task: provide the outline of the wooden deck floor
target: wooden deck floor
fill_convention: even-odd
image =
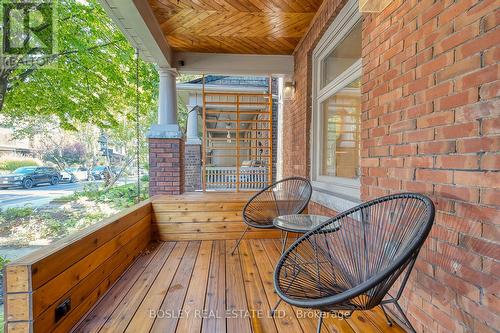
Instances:
[[[75,332],[177,332],[182,333],[193,332],[228,333],[262,332],[266,333],[281,332],[289,333],[300,332],[315,332],[317,321],[314,312],[291,307],[282,302],[274,319],[267,314],[278,299],[273,288],[273,268],[279,257],[280,246],[279,240],[265,239],[254,239],[242,241],[238,255],[231,256],[229,252],[236,241],[228,240],[172,242],[162,242],[152,246],[150,251],[139,258],[74,329]],[[388,327],[381,311],[356,312],[350,319],[344,320],[327,318],[321,332],[364,332],[404,332],[399,326]]]

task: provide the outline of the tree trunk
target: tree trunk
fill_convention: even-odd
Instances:
[[[6,94],[10,75],[11,71],[2,70],[0,73],[0,113],[1,115],[2,111]]]
[[[122,166],[118,174],[111,178],[110,183],[106,185],[103,191],[107,192],[117,181],[120,178],[124,171],[130,164],[133,160],[133,157],[129,157]]]

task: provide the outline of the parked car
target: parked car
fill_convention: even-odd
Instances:
[[[72,183],[79,181],[87,181],[89,177],[89,173],[87,168],[81,167],[70,167],[72,168],[68,168],[64,169],[61,173],[62,177],[62,179],[60,180]]]
[[[26,189],[29,189],[36,185],[46,183],[53,185],[57,185],[61,179],[61,175],[55,168],[42,166],[30,166],[28,167],[22,167],[17,169],[10,174],[0,175],[0,187],[6,188],[11,187],[21,186]]]
[[[110,167],[106,166],[95,166],[91,171],[92,178],[95,180],[101,180],[105,179],[105,173],[107,172],[111,175],[115,174],[114,173],[112,169]]]

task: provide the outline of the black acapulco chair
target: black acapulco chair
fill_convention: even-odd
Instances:
[[[276,182],[263,189],[250,198],[244,207],[242,215],[245,223],[247,227],[237,242],[231,253],[234,254],[244,236],[250,227],[264,229],[274,228],[273,223],[273,219],[278,216],[287,215],[298,214],[302,213],[308,204],[312,194],[312,188],[310,183],[307,179],[300,177],[289,177]]]
[[[320,332],[324,313],[347,314],[347,318],[355,310],[368,310],[380,305],[386,317],[388,324],[393,325],[386,312],[385,306],[391,302],[401,314],[403,321],[411,330],[415,331],[413,327],[398,303],[419,252],[433,224],[435,212],[434,204],[428,197],[414,193],[402,193],[383,197],[367,202],[344,212],[305,234],[292,244],[281,257],[274,272],[274,286],[282,300],[294,306],[319,310],[318,332]],[[404,271],[401,284],[394,297],[389,294],[389,289]]]

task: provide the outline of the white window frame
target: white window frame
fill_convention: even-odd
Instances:
[[[362,18],[358,5],[358,0],[349,0],[323,35],[314,50],[312,56],[312,115],[311,138],[311,178],[314,191],[312,200],[338,211],[341,211],[360,203],[360,179],[354,179],[321,175],[322,167],[323,143],[323,115],[321,111],[321,104],[334,94],[344,88],[350,83],[362,75],[362,63],[361,58],[321,89],[323,78],[321,71],[323,61],[345,38]]]

